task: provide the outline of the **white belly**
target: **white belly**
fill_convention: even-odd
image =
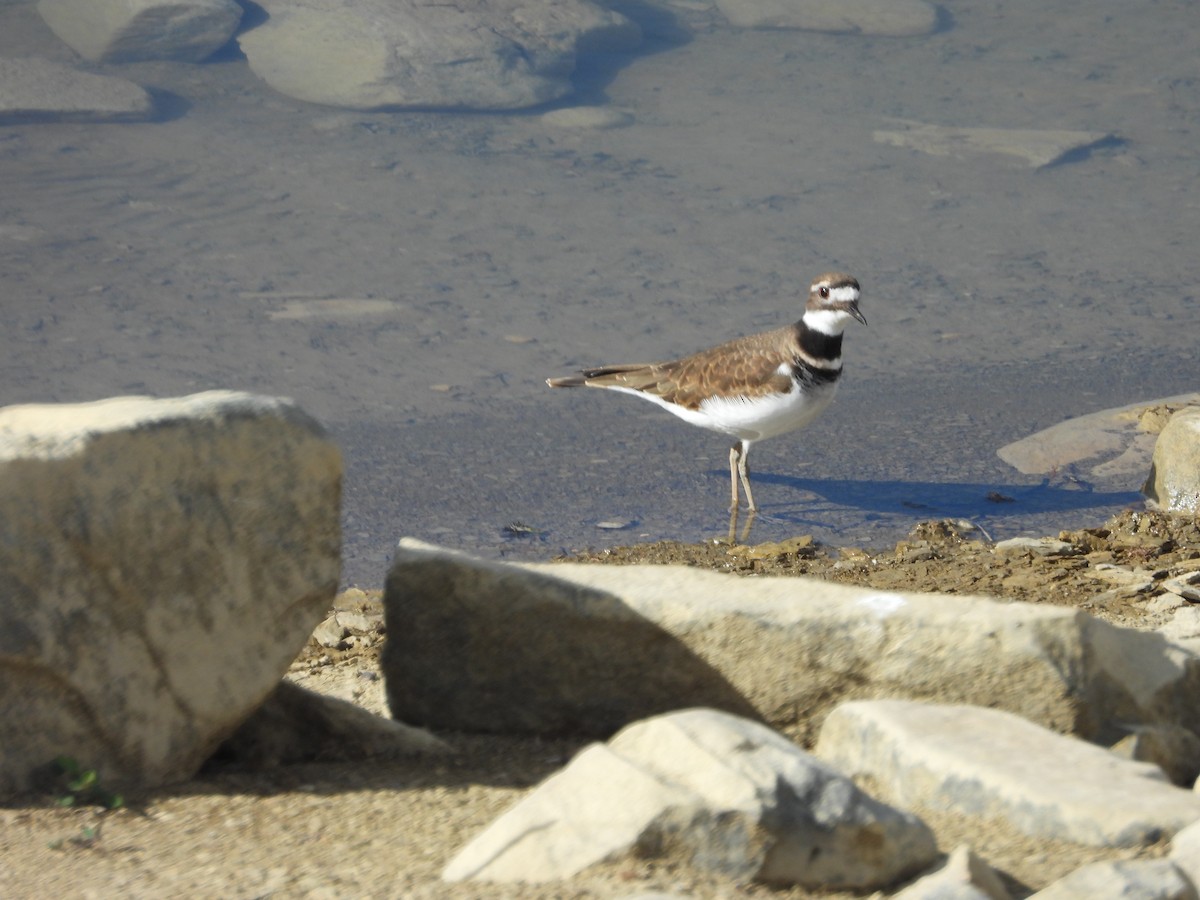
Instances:
[[[808,389],[801,391],[797,385],[788,393],[751,399],[711,397],[702,402],[698,410],[692,410],[670,404],[655,396],[624,388],[613,389],[648,399],[691,424],[733,436],[741,440],[756,441],[790,432],[804,427],[823,412],[833,400],[838,382]]]

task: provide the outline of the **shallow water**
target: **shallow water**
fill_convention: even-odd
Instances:
[[[726,533],[727,443],[628,396],[547,390],[543,378],[595,363],[659,360],[795,319],[812,275],[837,267],[859,276],[870,327],[849,329],[842,391],[834,407],[806,431],[756,445],[751,461],[759,504],[754,540],[808,532],[837,543],[890,544],[922,518],[974,518],[995,537],[1089,524],[1136,500],[1136,482],[1080,484],[1020,475],[995,457],[997,447],[1070,416],[1200,387],[1195,357],[1200,221],[1200,38],[1193,3],[1137,4],[964,3],[947,6],[938,34],[909,39],[730,30],[697,13],[638,15],[652,34],[639,55],[593,62],[581,77],[579,100],[628,110],[631,127],[573,133],[524,115],[364,114],[294,103],[259,83],[236,52],[203,66],[140,64],[107,69],[156,90],[169,115],[156,124],[0,126],[0,295],[7,310],[0,403],[85,400],[126,393],[173,395],[221,386],[291,396],[327,424],[346,452],[346,583],[380,585],[396,539],[405,534],[488,555],[545,556],[565,549],[658,538],[701,539]],[[1005,155],[931,156],[873,140],[900,120],[968,127],[1067,129],[1113,133],[1115,140],[1042,170]],[[27,4],[0,4],[0,54],[73,59]],[[519,520],[538,533],[517,538],[503,528]],[[596,528],[599,521],[631,523],[618,532]]]

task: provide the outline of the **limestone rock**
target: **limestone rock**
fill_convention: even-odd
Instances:
[[[92,62],[123,63],[153,60],[200,62],[229,42],[241,19],[242,7],[233,0],[38,0],[38,12],[57,36],[84,58]]]
[[[802,737],[812,735],[827,711],[842,700],[879,695],[977,704],[1013,711],[1054,730],[1115,741],[1132,726],[1169,721],[1191,729],[1200,724],[1200,659],[1160,635],[1118,628],[1075,609],[1042,604],[1001,604],[984,598],[954,595],[884,593],[805,578],[750,579],[680,567],[567,564],[510,564],[484,561],[405,538],[397,551],[384,599],[388,636],[381,660],[392,714],[401,720],[436,728],[539,734],[577,732],[606,736],[631,721],[684,706],[710,706],[762,720]]]
[[[994,870],[966,845],[960,845],[951,853],[943,866],[936,871],[923,877],[894,895],[891,900],[1010,900],[1010,894]]]
[[[1132,475],[1139,477],[1149,469],[1157,433],[1145,423],[1148,416],[1163,408],[1177,410],[1189,405],[1200,405],[1200,392],[1141,402],[1072,418],[1002,447],[996,452],[1002,460],[1025,474],[1046,474],[1069,465],[1078,464],[1087,466],[1091,475],[1098,477]]]
[[[252,70],[278,92],[308,102],[359,109],[413,108],[510,109],[541,104],[564,96],[572,90],[570,79],[580,50],[627,48],[640,42],[640,30],[627,18],[583,0],[468,0],[452,4],[430,4],[407,0],[261,0],[269,16],[265,23],[237,37]]]
[[[1094,846],[1134,846],[1150,844],[1200,819],[1200,796],[1169,784],[1158,766],[1126,760],[1088,742],[1055,734],[1009,713],[977,707],[880,700],[845,703],[827,717],[816,750],[817,755],[855,777],[868,776],[890,802],[1006,821],[1025,834]]]
[[[887,36],[912,36],[928,34],[936,29],[938,18],[936,6],[922,0],[717,0],[717,7],[733,26],[748,28],[793,29],[835,33],[848,33]]]
[[[86,404],[15,406],[0,410],[0,692],[0,794],[29,788],[35,768],[63,754],[98,772],[113,789],[139,789],[187,778],[272,691],[335,595],[340,569],[340,455],[318,424],[287,400],[218,391],[166,400],[130,396]]]
[[[901,121],[899,129],[874,131],[873,138],[876,142],[910,148],[933,155],[958,157],[975,154],[997,154],[1014,156],[1024,159],[1031,167],[1038,168],[1054,165],[1069,156],[1084,153],[1094,147],[1118,142],[1113,135],[1102,132],[1084,132],[1057,130],[1034,130],[979,127],[949,127]]]
[[[339,645],[347,633],[346,627],[339,622],[337,614],[333,612],[314,629],[312,636],[322,647],[335,647]]]
[[[1148,479],[1142,489],[1152,504],[1166,511],[1200,515],[1200,407],[1192,407],[1175,413],[1163,429],[1154,446],[1153,459]]]
[[[444,870],[446,880],[522,881],[539,882],[569,877],[594,864],[630,856],[666,858],[740,879],[755,879],[773,884],[862,890],[885,886],[929,864],[937,855],[932,833],[918,818],[874,801],[842,776],[763,725],[713,710],[696,709],[673,713],[630,725],[605,745],[593,744],[469,843]]]
[[[153,115],[154,105],[151,96],[139,86],[122,78],[92,74],[40,58],[0,58],[0,123],[19,121],[136,121],[148,119]]]
[[[1031,896],[1029,900],[1122,900],[1197,900],[1196,888],[1170,860],[1152,860],[1102,861],[1086,865]]]
[[[418,754],[449,754],[449,746],[426,731],[376,715],[344,700],[308,690],[285,679],[221,747],[216,755],[223,760],[235,760],[238,764],[262,768],[306,762],[352,761]]]
[[[1200,602],[1200,572],[1192,572],[1186,574],[1163,580],[1160,586],[1167,591],[1194,603]]]

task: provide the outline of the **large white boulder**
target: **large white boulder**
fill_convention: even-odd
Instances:
[[[807,578],[745,578],[682,567],[575,564],[510,564],[485,561],[406,539],[399,546],[384,594],[389,639],[381,656],[392,714],[400,720],[437,728],[526,733],[582,732],[606,736],[631,721],[685,706],[708,706],[763,720],[807,741],[830,708],[847,699],[884,696],[975,704],[1009,710],[1052,730],[1114,741],[1133,726],[1163,722],[1194,728],[1200,723],[1200,659],[1160,635],[1118,628],[1075,609],[1045,604],[1000,603],[981,597],[880,592]]]
[[[640,29],[625,17],[584,0],[465,0],[451,4],[420,3],[413,0],[260,0],[270,17],[262,24],[239,35],[238,40],[252,70],[278,92],[313,103],[359,109],[415,107],[509,109],[538,105],[564,96],[572,90],[570,79],[580,47],[603,49],[627,48],[640,42]]]
[[[882,887],[924,868],[938,856],[932,832],[916,817],[875,801],[843,776],[763,725],[713,710],[697,709],[664,715],[628,726],[606,745],[592,744],[464,847],[443,873],[447,880],[542,882],[571,877],[589,866],[633,856],[660,858],[718,872],[735,879],[819,888],[867,889]]]
[[[287,400],[228,392],[212,392],[174,399],[126,397],[85,404],[15,406],[0,410],[0,749],[0,795],[33,786],[38,768],[63,755],[99,772],[105,784],[117,789],[143,788],[185,778],[269,695],[333,600],[340,572],[340,454],[317,423]]]

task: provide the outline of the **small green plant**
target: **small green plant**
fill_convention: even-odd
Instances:
[[[118,809],[124,805],[124,797],[120,794],[109,791],[100,784],[99,775],[95,769],[85,767],[72,757],[59,755],[54,761],[59,788],[64,791],[56,801],[57,805],[65,807],[84,805],[98,805],[110,810]]]
[[[61,838],[48,842],[48,848],[55,850],[64,849],[68,844],[83,849],[89,849],[95,846],[99,841],[101,832],[101,822],[93,826],[89,825],[82,827],[79,834],[66,838]]]

